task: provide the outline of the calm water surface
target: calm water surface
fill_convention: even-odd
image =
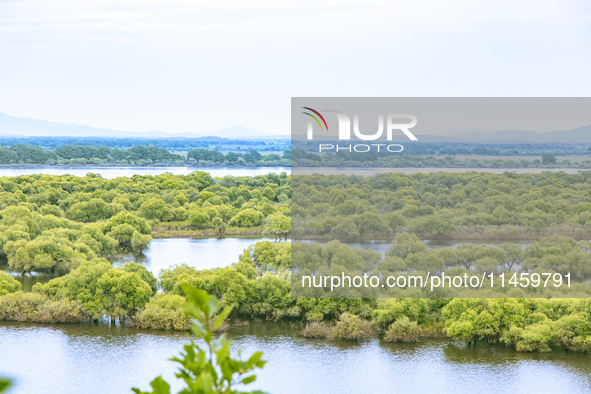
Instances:
[[[0,176],[14,176],[37,174],[60,175],[70,174],[68,175],[84,176],[88,173],[99,173],[104,179],[113,179],[119,177],[130,177],[136,174],[143,175],[157,175],[169,172],[175,175],[187,175],[195,171],[204,171],[210,173],[212,177],[222,177],[227,175],[236,176],[248,176],[265,175],[269,173],[278,173],[285,172],[289,174],[291,170],[290,167],[255,167],[247,168],[243,167],[235,168],[222,167],[218,168],[180,167],[58,167],[60,166],[52,167],[26,167],[0,167]]]
[[[271,239],[256,237],[258,238],[226,238],[220,239],[214,238],[196,239],[178,238],[153,240],[147,250],[143,254],[123,256],[114,260],[114,266],[121,266],[128,261],[134,261],[143,265],[156,275],[163,269],[178,264],[184,264],[201,269],[208,269],[227,266],[237,262],[240,254],[251,245],[259,241],[265,240],[274,241]]]
[[[187,175],[194,171],[204,171],[210,173],[212,177],[222,177],[227,175],[236,176],[253,176],[284,172],[291,174],[291,167],[257,167],[247,168],[241,167],[237,168],[221,167],[125,167],[78,167],[42,166],[36,167],[16,166],[14,167],[0,167],[0,176],[13,176],[37,174],[62,175],[67,174],[79,176],[84,176],[89,172],[101,174],[103,178],[108,179],[119,177],[130,177],[135,174],[144,175],[158,175],[167,172],[177,175]],[[461,173],[473,171],[501,174],[507,171],[520,174],[529,173],[540,173],[546,171],[557,172],[562,171],[568,174],[577,174],[581,169],[562,168],[557,169],[535,168],[518,168],[514,169],[502,168],[344,168],[332,167],[330,168],[300,168],[296,170],[298,175],[316,173],[330,175],[358,175],[369,176],[377,174],[394,172],[406,174],[443,172],[456,173]]]
[[[222,239],[212,238],[201,239],[179,238],[153,240],[147,250],[140,254],[132,254],[116,256],[111,260],[115,266],[122,266],[129,261],[133,261],[142,264],[157,276],[162,269],[168,268],[176,264],[184,264],[201,269],[208,269],[228,266],[238,261],[238,257],[248,247],[258,241],[265,240],[273,241],[273,239],[261,238],[226,238]],[[0,263],[0,270],[13,274],[21,282],[24,291],[29,291],[35,283],[45,283],[54,277],[64,275],[65,271],[54,275],[43,273],[35,273],[23,276],[11,270],[6,264],[5,257]],[[362,243],[356,242],[346,243],[354,248],[370,249],[385,256],[391,245],[391,241],[367,241]],[[447,246],[455,247],[466,241],[460,240],[424,240],[429,248],[437,248]],[[516,241],[515,243],[526,246],[534,241]],[[467,241],[478,244],[499,245],[494,243]]]
[[[383,344],[375,340],[358,343],[312,340],[299,337],[293,328],[274,324],[254,324],[249,327],[235,329],[228,334],[236,350],[241,349],[245,357],[258,350],[263,350],[267,363],[250,389],[258,388],[276,394],[324,393],[329,394],[390,393],[451,393],[455,394],[474,393],[591,393],[591,360],[590,356],[559,351],[542,354],[517,353],[508,348],[480,343],[475,347],[468,347],[446,340],[433,340],[414,345],[398,344]],[[132,385],[147,390],[149,381],[160,374],[171,382],[176,366],[167,359],[176,354],[187,341],[185,334],[139,330],[103,325],[54,325],[50,326],[0,322],[0,374],[17,379],[17,385],[9,394],[59,394],[129,393]]]
[[[226,238],[222,239],[212,238],[200,239],[174,238],[172,239],[161,239],[153,240],[147,250],[140,254],[133,254],[118,256],[111,259],[115,266],[122,266],[129,261],[134,261],[143,265],[157,276],[161,269],[168,268],[177,264],[184,264],[201,269],[208,269],[228,266],[237,261],[240,254],[253,243],[263,240],[274,240],[263,238]],[[5,257],[0,263],[0,270],[13,274],[21,282],[24,291],[29,291],[35,283],[45,283],[54,277],[63,275],[65,272],[54,275],[43,273],[35,273],[23,276],[11,270],[6,264]]]

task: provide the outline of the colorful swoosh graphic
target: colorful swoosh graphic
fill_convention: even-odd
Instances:
[[[326,127],[327,132],[328,131],[328,127],[326,122],[323,116],[317,111],[311,108],[307,107],[301,107],[308,110],[319,116]],[[307,112],[302,112],[305,114],[311,117],[316,120],[322,131],[323,129],[322,125],[317,117]]]

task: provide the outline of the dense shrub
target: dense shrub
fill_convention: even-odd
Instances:
[[[294,175],[293,210],[293,233],[298,237],[308,236],[341,238],[360,237],[389,238],[391,233],[403,227],[423,237],[448,237],[455,232],[462,231],[462,235],[511,239],[517,235],[523,238],[555,234],[584,237],[591,229],[591,172],[584,171],[579,174],[570,174],[545,172],[540,174],[517,174],[510,172],[499,174],[469,172],[452,174],[440,172],[428,174],[420,173],[408,175],[396,173],[380,174],[368,177],[339,175]],[[495,226],[506,226],[502,230]]]
[[[587,299],[455,299],[442,309],[442,314],[446,321],[445,329],[451,337],[467,341],[478,339],[486,339],[490,344],[499,341],[515,346],[518,351],[551,351],[550,346],[560,346],[564,348],[579,351],[591,351],[591,301]]]
[[[238,214],[233,217],[229,222],[229,224],[241,227],[251,227],[260,225],[263,222],[264,214],[251,208],[249,208],[242,211],[238,212]]]
[[[0,297],[0,320],[5,320],[44,323],[72,323],[86,320],[87,316],[85,308],[78,302],[65,299],[53,301],[40,294],[16,292],[6,295]]]
[[[330,339],[356,340],[369,338],[374,335],[373,327],[371,322],[360,318],[359,316],[346,312],[339,317],[339,318],[329,336]]]
[[[330,331],[332,330],[332,326],[324,322],[313,321],[305,325],[300,334],[304,337],[313,338],[322,338],[324,339],[330,337]]]
[[[311,322],[307,324],[301,332],[301,335],[305,337],[322,338],[337,340],[358,340],[370,338],[375,335],[375,331],[371,322],[363,319],[358,316],[345,311],[335,323],[327,322]]]
[[[382,340],[386,342],[418,342],[422,333],[422,329],[417,323],[416,321],[411,321],[408,316],[403,316],[390,325],[383,336]]]
[[[3,296],[9,293],[13,293],[21,290],[22,287],[20,283],[9,274],[2,271],[0,271],[0,296]]]
[[[106,314],[112,319],[132,317],[147,304],[153,293],[153,289],[144,279],[151,281],[150,276],[133,264],[128,264],[122,268],[113,268],[110,262],[103,259],[82,262],[79,267],[73,270],[68,274],[52,280],[45,284],[37,284],[33,287],[33,291],[45,296],[54,301],[67,300],[79,302],[93,319],[99,319]]]
[[[191,326],[191,319],[183,313],[183,306],[186,301],[184,297],[178,295],[168,294],[157,294],[134,318],[134,325],[139,328],[147,329],[168,330],[188,330]]]

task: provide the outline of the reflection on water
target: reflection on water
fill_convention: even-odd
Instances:
[[[149,248],[141,254],[121,256],[114,259],[114,266],[121,266],[128,261],[134,261],[143,265],[156,275],[163,269],[178,264],[184,264],[201,269],[208,269],[227,266],[238,261],[239,255],[252,244],[258,241],[265,240],[273,241],[272,239],[262,238],[225,238],[221,239],[213,238],[196,239],[182,238],[173,238],[169,239],[158,239],[152,241]]]
[[[177,175],[187,175],[195,171],[204,171],[210,173],[211,177],[238,176],[248,176],[265,175],[269,173],[278,173],[285,172],[290,175],[291,167],[274,167],[230,168],[226,167],[214,168],[184,167],[61,167],[57,166],[47,167],[20,167],[0,167],[0,176],[14,176],[37,174],[60,175],[70,174],[68,175],[84,176],[88,173],[100,173],[103,178],[108,179],[113,179],[119,177],[130,177],[135,174],[142,175],[159,175],[167,172]]]
[[[27,292],[31,290],[33,286],[37,283],[47,283],[49,280],[67,273],[66,271],[59,271],[54,274],[47,273],[43,272],[34,272],[26,275],[22,275],[18,272],[13,271],[8,265],[7,257],[4,255],[0,255],[0,270],[11,274],[16,279],[21,283],[23,291]]]
[[[173,238],[171,239],[161,239],[153,240],[147,250],[140,254],[128,254],[116,256],[110,259],[116,267],[122,266],[129,261],[134,261],[143,265],[157,276],[161,269],[168,268],[177,264],[184,264],[201,269],[208,269],[228,266],[238,261],[239,255],[252,244],[258,241],[265,240],[273,241],[272,239],[262,238],[225,238],[221,239],[213,238],[199,239]],[[6,257],[2,256],[0,260],[0,269],[14,275],[16,279],[20,281],[23,286],[23,291],[30,291],[35,283],[46,283],[51,279],[65,274],[67,272],[58,272],[54,275],[47,273],[35,273],[22,276],[18,273],[11,270],[7,265]]]
[[[249,389],[259,388],[272,393],[325,393],[329,394],[370,393],[591,393],[591,361],[589,356],[559,351],[542,354],[517,353],[509,348],[481,343],[468,347],[446,340],[433,340],[418,344],[383,344],[374,339],[363,343],[302,339],[293,326],[267,323],[238,328],[228,333],[235,350],[241,349],[245,356],[262,349],[268,362],[256,381]],[[50,326],[0,322],[0,373],[17,379],[17,386],[12,394],[37,393],[130,393],[129,388],[135,385],[147,390],[149,380],[160,374],[171,382],[176,366],[167,359],[176,354],[187,340],[185,334],[138,330],[123,327],[100,325],[54,325]]]
[[[122,266],[129,261],[133,261],[143,265],[157,276],[162,269],[168,268],[176,264],[184,264],[201,269],[208,269],[227,266],[238,261],[238,257],[248,247],[258,241],[265,240],[273,241],[273,239],[261,238],[225,238],[221,239],[213,238],[197,239],[179,238],[153,240],[147,250],[140,254],[128,254],[115,256],[110,259],[116,267]],[[14,275],[21,283],[24,291],[30,291],[34,283],[46,283],[51,279],[65,274],[67,272],[58,272],[54,275],[46,273],[35,273],[23,276],[13,271],[8,266],[4,255],[0,260],[0,269]],[[346,243],[354,248],[372,249],[383,256],[387,253],[391,245],[391,241],[367,241]],[[426,240],[428,247],[436,248],[446,246],[455,247],[464,242],[480,243],[490,245],[499,245],[494,243],[454,240]],[[514,241],[525,247],[531,243],[527,241]]]

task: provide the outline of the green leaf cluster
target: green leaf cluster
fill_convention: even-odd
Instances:
[[[266,362],[262,358],[263,352],[255,352],[245,361],[232,358],[230,350],[230,343],[223,334],[214,339],[214,332],[220,328],[231,312],[231,308],[220,309],[220,304],[217,299],[203,291],[184,284],[183,291],[187,297],[184,311],[192,320],[192,331],[197,339],[202,339],[205,345],[201,347],[193,339],[190,344],[184,346],[180,356],[170,359],[180,365],[176,377],[184,381],[185,386],[177,394],[222,394],[243,393],[235,388],[237,386],[245,386],[255,381],[256,377],[252,372],[257,368],[263,368]],[[161,376],[154,379],[150,384],[152,390],[148,392],[135,388],[131,389],[137,394],[171,394],[170,386]]]

